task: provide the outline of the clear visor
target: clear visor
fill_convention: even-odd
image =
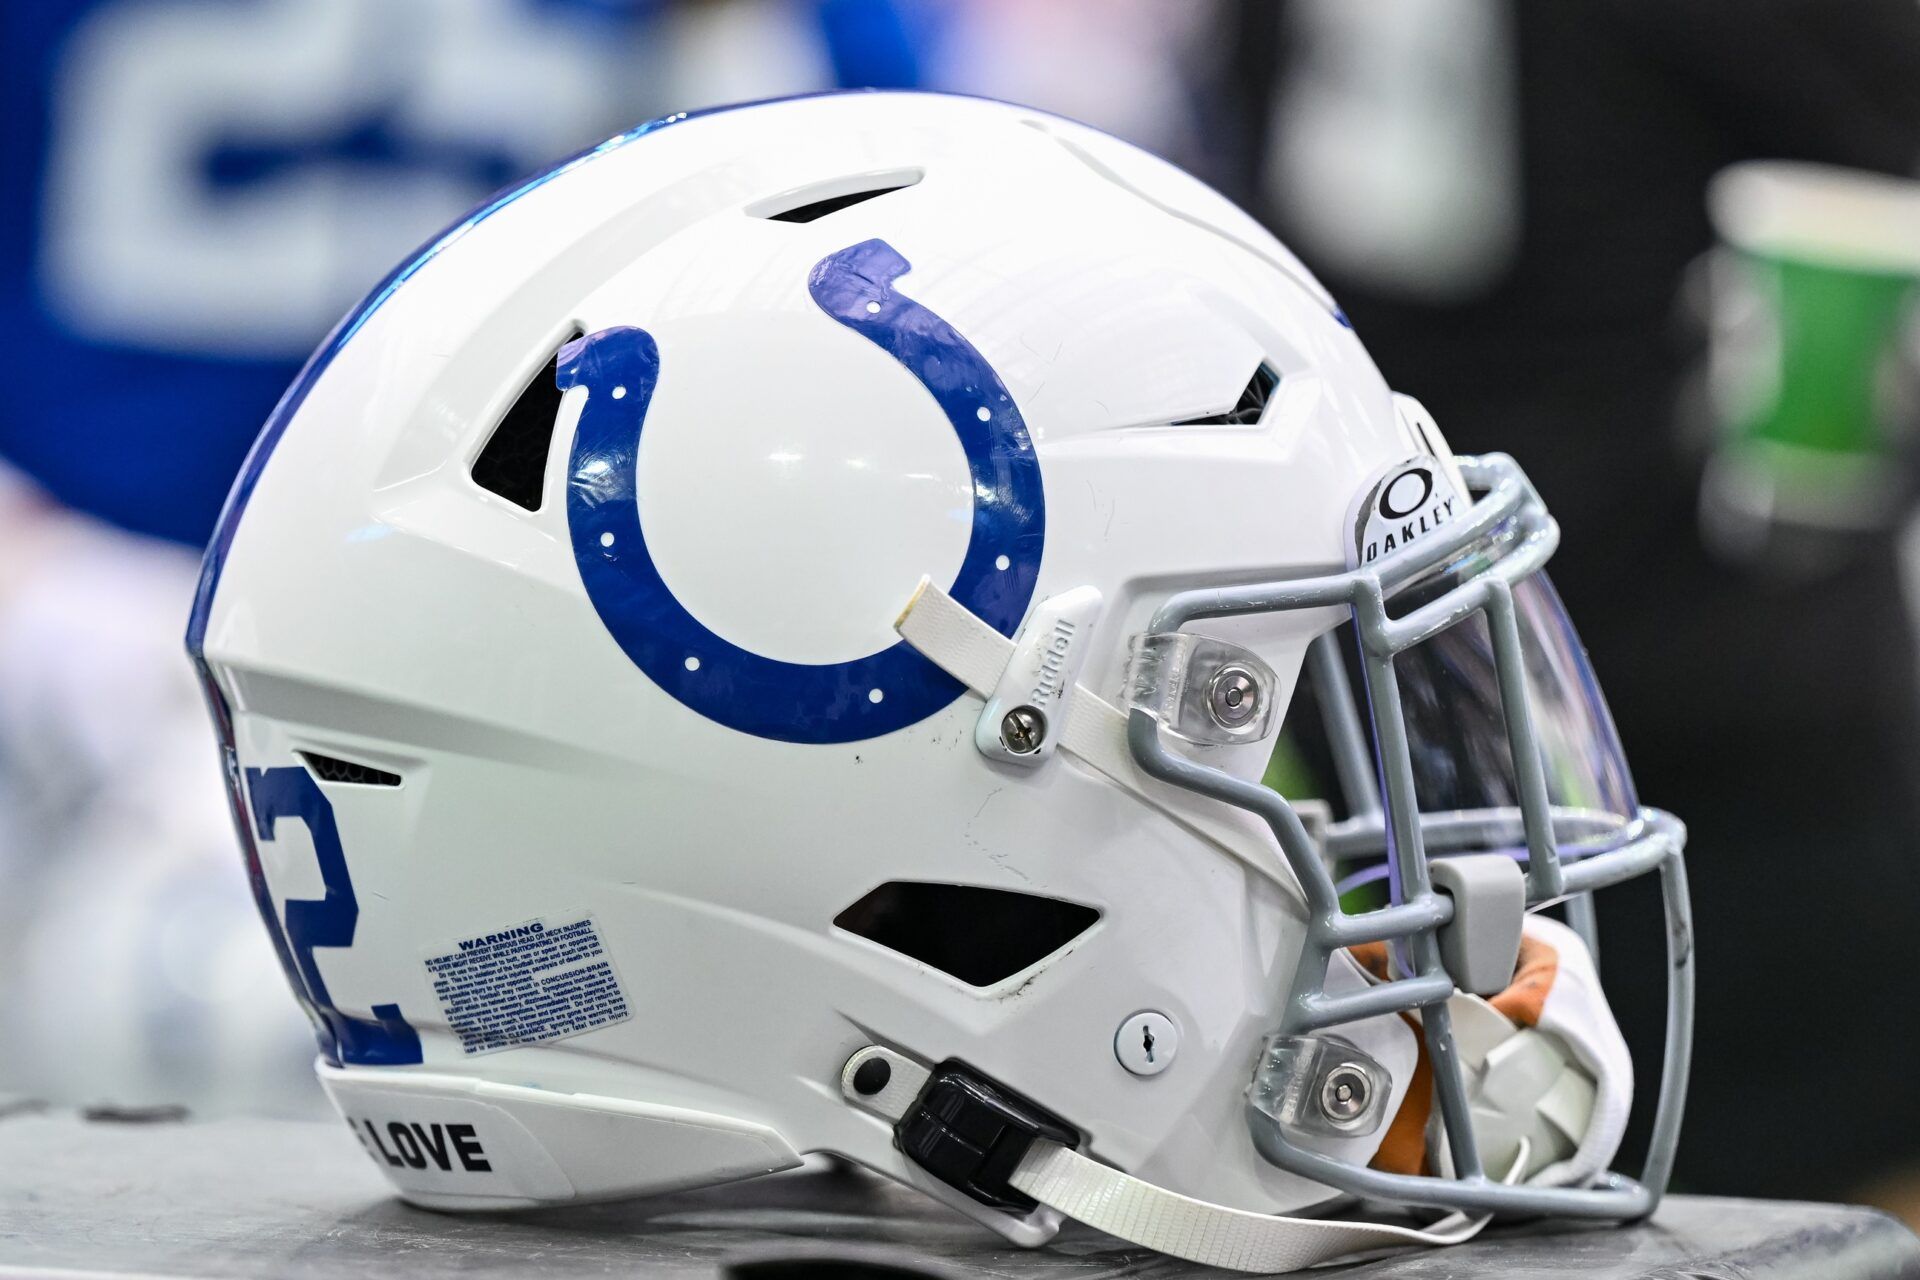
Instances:
[[[1520,792],[1492,639],[1485,615],[1476,613],[1395,657],[1394,666],[1425,852],[1431,857],[1500,851],[1524,865],[1528,859]],[[1535,744],[1543,767],[1555,845],[1565,864],[1614,849],[1637,837],[1639,804],[1616,730],[1574,627],[1544,572],[1516,583],[1513,595]],[[1397,851],[1390,824],[1382,817],[1383,764],[1372,690],[1362,670],[1349,623],[1316,643],[1337,652],[1314,654],[1266,780],[1291,799],[1323,797],[1333,812],[1325,842],[1343,894],[1387,879]],[[1406,613],[1484,565],[1484,553],[1406,590],[1391,602],[1394,614]]]

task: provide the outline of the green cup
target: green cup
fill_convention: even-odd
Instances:
[[[1755,162],[1730,167],[1709,186],[1709,210],[1722,243],[1711,264],[1712,334],[1709,358],[1709,393],[1718,430],[1702,484],[1702,526],[1710,547],[1732,558],[1790,571],[1817,571],[1845,560],[1847,549],[1891,527],[1903,513],[1913,487],[1909,453],[1913,428],[1911,343],[1920,291],[1920,183],[1802,162]]]

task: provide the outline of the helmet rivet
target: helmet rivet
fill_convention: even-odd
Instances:
[[[1354,1125],[1366,1115],[1372,1099],[1372,1082],[1366,1071],[1354,1063],[1340,1063],[1329,1070],[1323,1078],[1320,1093],[1320,1107],[1327,1120],[1340,1127]]]
[[[1001,739],[1007,750],[1016,755],[1028,755],[1038,750],[1044,739],[1046,731],[1045,715],[1033,707],[1023,705],[1009,710],[1003,717],[1001,723]]]
[[[1221,667],[1213,676],[1208,687],[1208,707],[1213,719],[1224,728],[1240,728],[1253,721],[1259,711],[1260,691],[1256,677],[1244,666],[1234,664]]]

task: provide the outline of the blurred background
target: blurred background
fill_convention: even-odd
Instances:
[[[0,398],[0,1106],[185,1103],[197,1111],[321,1116],[310,1038],[261,931],[235,850],[205,713],[179,645],[202,542],[258,425],[329,325],[410,249],[494,190],[642,119],[704,105],[842,86],[947,88],[1021,101],[1091,122],[1193,169],[1264,218],[1332,287],[1393,385],[1422,399],[1461,451],[1510,450],[1528,469],[1566,530],[1553,575],[1589,645],[1645,796],[1688,820],[1701,984],[1696,1067],[1677,1180],[1686,1191],[1871,1201],[1920,1223],[1920,1009],[1904,972],[1920,920],[1920,703],[1913,638],[1920,536],[1912,519],[1920,375],[1920,0],[857,0],[5,0],[0,287],[7,397]],[[1606,984],[1642,1065],[1657,1061],[1663,977],[1655,890],[1625,886],[1601,904]]]

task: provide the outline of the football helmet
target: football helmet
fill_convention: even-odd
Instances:
[[[761,1175],[828,1152],[920,1189],[1022,1244],[1044,1243],[1065,1216],[1197,1261],[1269,1270],[1384,1245],[1458,1240],[1496,1212],[1627,1219],[1652,1210],[1672,1164],[1690,1039],[1691,953],[1679,823],[1639,804],[1597,685],[1542,567],[1558,532],[1510,458],[1454,458],[1418,403],[1391,393],[1338,306],[1291,253],[1220,195],[1159,160],[1077,123],[990,100],[888,92],[829,95],[665,118],[613,139],[492,200],[397,270],[325,342],[270,418],[210,544],[188,638],[215,716],[243,850],[267,926],[319,1036],[322,1084],[402,1196],[441,1209],[512,1207],[640,1195]],[[1633,1070],[1595,977],[1591,892],[1642,873],[1661,877],[1670,927],[1672,1017],[1650,1162],[1637,1182],[1607,1172],[1624,1125]],[[1310,1217],[1359,1199],[1450,1214],[1424,1228]]]

